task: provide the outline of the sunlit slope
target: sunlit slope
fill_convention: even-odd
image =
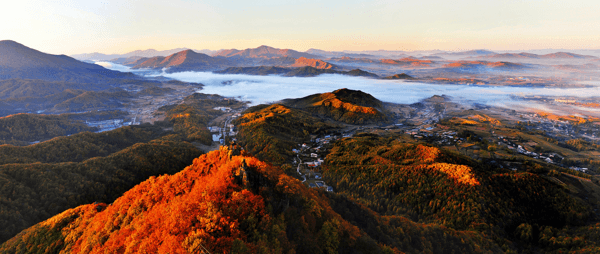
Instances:
[[[19,157],[24,161],[41,161],[45,163],[16,163],[0,165],[0,231],[0,241],[5,241],[20,231],[67,209],[96,201],[110,202],[135,185],[153,175],[178,172],[201,153],[190,143],[157,140],[146,143],[138,143],[117,152],[113,151],[134,140],[134,138],[119,144],[104,144],[92,141],[85,134],[78,136],[84,138],[81,142],[68,143],[69,139],[63,139],[65,143],[51,142],[48,147],[42,143],[30,148],[20,148],[26,154]],[[4,152],[18,153],[18,151],[5,149],[9,147],[1,147]],[[104,155],[110,152],[114,152],[106,157],[88,157],[92,155]],[[80,162],[59,162],[62,161],[78,161],[85,157],[89,158]],[[57,157],[46,157],[46,152]],[[3,158],[9,162],[12,158]],[[56,162],[60,163],[47,163],[46,161]],[[116,134],[113,138],[120,137]]]
[[[538,175],[530,173],[515,173],[500,169],[495,169],[465,157],[431,146],[420,144],[407,144],[393,138],[386,138],[370,135],[363,135],[352,139],[348,138],[337,142],[325,161],[323,178],[338,192],[354,198],[359,202],[382,214],[407,216],[417,221],[437,224],[461,230],[473,230],[491,239],[496,239],[498,244],[507,246],[502,249],[537,246],[549,250],[565,247],[575,249],[595,246],[593,238],[586,233],[574,236],[576,240],[572,239],[556,238],[550,242],[542,239],[557,237],[562,234],[570,234],[570,228],[585,224],[592,216],[590,206],[583,201],[570,195],[568,191]]]
[[[302,57],[299,57],[291,67],[299,67],[308,66],[313,67],[319,69],[333,69],[337,67],[320,59],[314,59]]]
[[[365,124],[383,122],[389,120],[383,112],[383,103],[369,94],[359,91],[347,89],[340,89],[330,93],[316,94],[297,99],[286,99],[282,103],[290,107],[301,109],[314,114],[331,118],[334,120],[351,124]]]
[[[461,253],[501,252],[499,248],[491,242],[471,233],[458,231],[441,226],[419,224],[402,217],[387,216],[383,217],[340,196],[329,198],[322,193],[305,187],[297,180],[286,175],[277,168],[246,155],[236,155],[236,150],[221,149],[195,159],[193,164],[179,173],[150,178],[135,187],[109,205],[103,203],[86,205],[71,209],[26,230],[0,247],[1,252],[81,253],[292,253],[414,253],[447,251]],[[347,204],[345,214],[355,214],[366,231],[348,222],[335,211],[340,209],[339,204]],[[419,237],[418,241],[408,240],[412,237]]]
[[[297,148],[297,144],[303,140],[309,138],[309,133],[319,133],[332,128],[332,125],[325,123],[303,111],[291,108],[278,104],[269,105],[261,105],[253,107],[244,112],[244,116],[234,122],[239,130],[237,137],[240,142],[248,151],[259,159],[278,164],[289,162],[294,155],[292,149]]]

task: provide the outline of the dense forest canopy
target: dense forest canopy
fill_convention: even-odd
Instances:
[[[5,241],[20,231],[69,208],[98,201],[110,202],[127,190],[150,176],[166,173],[173,173],[179,171],[201,153],[191,144],[179,141],[169,141],[170,137],[160,127],[146,126],[126,127],[103,133],[84,132],[68,137],[62,137],[26,147],[0,146],[0,224],[5,225],[0,231],[0,241]]]
[[[478,236],[440,226],[419,224],[398,216],[381,216],[341,196],[328,196],[321,192],[306,187],[297,180],[288,176],[279,169],[247,155],[238,156],[236,150],[221,149],[195,159],[193,164],[179,173],[150,178],[132,189],[109,205],[102,203],[82,206],[68,210],[25,231],[21,234],[0,246],[1,250],[7,252],[56,252],[60,251],[94,253],[107,252],[156,253],[162,252],[183,253],[299,253],[400,253],[399,248],[411,253],[437,251],[468,253],[501,251],[493,243]],[[340,209],[345,210],[344,215],[355,216],[360,226],[369,225],[365,230],[349,222],[335,211]]]
[[[83,121],[72,119],[67,115],[48,115],[26,114],[17,114],[4,117],[0,117],[0,144],[4,143],[23,144],[28,144],[35,141],[41,141],[60,136],[65,136],[85,131],[96,131],[97,128],[87,126]]]

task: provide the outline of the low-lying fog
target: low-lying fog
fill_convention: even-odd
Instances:
[[[467,85],[443,85],[414,82],[406,82],[395,80],[382,80],[340,75],[322,75],[315,77],[293,77],[238,75],[226,75],[207,72],[157,73],[149,75],[146,71],[132,70],[126,66],[103,62],[98,64],[110,69],[120,71],[128,71],[149,76],[163,76],[183,81],[201,83],[205,85],[201,93],[217,94],[229,97],[236,97],[249,101],[254,105],[273,102],[288,98],[298,98],[317,93],[331,92],[337,89],[344,88],[363,91],[382,101],[403,104],[415,103],[435,95],[448,95],[456,102],[471,105],[478,104],[503,107],[518,110],[541,110],[564,114],[571,114],[575,113],[600,116],[600,109],[579,108],[569,107],[567,112],[559,112],[556,107],[549,108],[543,103],[533,100],[524,100],[520,98],[538,96],[564,96],[585,97],[600,96],[600,84],[588,82],[589,88],[547,88]]]

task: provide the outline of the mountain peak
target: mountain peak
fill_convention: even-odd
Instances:
[[[0,40],[0,45],[15,46],[21,46],[25,47],[25,46],[15,41],[11,40]]]
[[[310,66],[319,69],[331,69],[335,67],[335,66],[319,59],[311,59],[304,57],[299,57],[292,66],[293,67],[297,67]]]
[[[156,69],[167,68],[173,68],[181,70],[206,70],[218,68],[221,68],[228,65],[228,60],[218,58],[214,58],[202,53],[198,53],[190,49],[188,49],[172,54],[166,57],[157,56],[157,57],[150,58],[139,64],[134,66],[133,69],[142,68],[152,68]]]
[[[354,124],[364,124],[381,122],[385,122],[389,119],[382,113],[383,103],[367,93],[357,90],[342,88],[328,93],[316,94],[297,99],[287,99],[282,102],[284,105],[296,108],[300,108],[312,113],[332,118],[334,120]]]
[[[196,52],[190,49],[186,49],[188,50],[184,50],[177,53],[177,54],[181,53],[185,54],[192,53],[196,53]]]

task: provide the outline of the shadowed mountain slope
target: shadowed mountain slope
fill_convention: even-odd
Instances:
[[[257,67],[230,67],[226,69],[218,71],[215,71],[215,73],[224,74],[238,74],[259,75],[280,75],[285,74],[290,72],[289,68],[278,67],[272,66],[259,66]]]
[[[0,117],[0,144],[11,140],[16,141],[27,142],[41,141],[59,136],[64,136],[86,131],[96,131],[98,128],[86,126],[82,121],[77,121],[70,119],[66,116],[52,115],[22,114],[17,114],[4,117]]]
[[[44,53],[27,47],[14,41],[5,40],[0,42],[0,79],[36,79],[48,81],[57,81],[87,83],[105,83],[117,78],[132,78],[133,74],[122,73],[117,71],[112,71],[98,65],[78,61],[70,57],[63,55],[53,55]]]
[[[415,79],[415,78],[405,73],[400,73],[402,74],[397,74],[390,76],[384,77],[384,79],[406,79],[410,80]]]

